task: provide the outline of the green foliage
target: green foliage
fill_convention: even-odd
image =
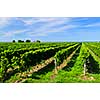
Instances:
[[[19,43],[25,42],[22,40],[18,40]]]
[[[2,81],[4,76],[5,78],[5,76],[8,68],[9,69],[11,66],[8,61],[8,59],[3,56],[1,56],[0,62],[1,60],[0,64],[0,68],[1,66],[0,71],[0,78]]]
[[[26,42],[31,42],[31,40],[26,40]]]
[[[37,44],[38,43],[42,42],[40,40],[36,40]]]
[[[0,46],[0,82],[15,82],[15,81],[20,79],[21,72],[26,73],[29,71],[30,71],[30,67],[33,68],[32,66],[36,65],[40,63],[44,63],[41,61],[45,61],[47,59],[51,57],[55,57],[56,60],[58,65],[60,65],[63,61],[65,59],[80,45],[81,45],[80,43],[35,43],[22,43],[18,42],[20,43],[1,43]],[[66,71],[64,70],[59,70],[57,75],[55,75],[54,79],[50,79],[53,74],[53,72],[52,71],[54,67],[54,63],[49,66],[49,67],[53,67],[50,69],[49,70],[48,66],[44,68],[47,68],[36,73],[32,73],[25,81],[22,82],[29,82],[42,83],[47,82],[56,83],[60,83],[79,82],[100,82],[100,78],[99,71],[98,71],[100,68],[98,66],[100,63],[100,62],[96,57],[96,56],[100,57],[100,52],[99,54],[100,48],[100,43],[82,43],[82,45],[78,56],[74,58],[76,59],[71,59],[72,62],[74,62],[70,68],[70,64],[69,66],[67,66],[71,69]],[[87,65],[88,70],[87,71],[86,77],[93,77],[94,79],[95,80],[86,79],[82,79],[84,64],[85,63],[87,62],[87,58],[89,60],[90,64],[91,65]],[[11,77],[8,80],[4,81],[5,77],[7,77],[10,68],[11,69],[12,69],[13,74],[10,73]],[[88,50],[90,50],[95,54],[93,54]],[[16,68],[18,68],[17,72],[16,69]],[[91,71],[90,71],[92,68],[92,74]],[[34,78],[37,77],[37,79]],[[72,61],[73,60],[75,61]]]
[[[14,40],[11,42],[15,43],[17,41]]]
[[[78,44],[76,44],[74,45],[60,51],[55,54],[55,58],[58,66],[59,65],[64,61],[62,60],[66,59],[78,46]]]

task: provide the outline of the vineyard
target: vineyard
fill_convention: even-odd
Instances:
[[[3,83],[58,83],[83,82],[100,82],[100,43],[98,42],[48,42],[46,43],[0,43],[0,82]]]

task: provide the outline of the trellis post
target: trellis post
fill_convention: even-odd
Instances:
[[[57,62],[55,58],[54,61],[55,65],[55,69],[54,73],[57,74]]]
[[[86,61],[84,61],[84,77],[86,74]]]

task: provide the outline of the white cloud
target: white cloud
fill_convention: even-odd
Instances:
[[[34,33],[34,30],[32,33],[32,30],[28,29],[24,29],[22,30],[18,30],[5,32],[1,32],[0,35],[3,37],[11,37],[15,35],[19,35],[20,38],[20,34],[24,33],[24,32],[29,36],[46,36],[48,34],[44,33]]]
[[[28,26],[27,27],[26,29],[16,30],[12,30],[14,29],[7,31],[9,32],[5,32],[1,33],[4,34],[1,36],[5,37],[9,37],[13,36],[17,34],[19,34],[20,37],[20,34],[24,32],[29,36],[46,36],[49,34],[47,33],[62,32],[66,30],[78,27],[80,26],[71,24],[72,18],[60,17],[19,17],[14,19],[18,20],[16,21],[21,21]],[[39,23],[38,24],[42,22],[45,22],[38,27],[34,28],[33,28],[35,25],[35,23]]]
[[[86,25],[83,27],[99,27],[100,25],[100,23],[94,23]]]
[[[38,19],[44,21],[45,19],[46,23],[45,23],[38,28],[37,26],[37,28],[33,30],[35,34],[36,33],[47,32],[51,30],[51,31],[56,29],[54,28],[61,25],[61,28],[63,24],[66,24],[67,28],[69,26],[67,25],[70,21],[72,19],[68,18],[63,18],[59,17],[61,18],[58,17],[56,18],[44,18],[40,19],[42,18]],[[40,20],[40,22],[41,22],[41,21]],[[57,27],[57,29],[58,29],[58,28]]]
[[[54,27],[57,26],[56,23],[50,23],[52,24],[45,25],[41,27],[38,29],[38,28],[34,30],[31,30],[32,32],[31,31],[31,35],[33,31],[33,33],[42,34],[47,33],[45,34],[57,32],[62,32],[66,30],[67,31],[69,29],[80,27],[77,25],[69,25],[71,24],[67,25],[65,25],[58,27]],[[56,22],[60,24],[63,22]]]
[[[55,22],[60,21],[68,21],[72,18],[68,18],[66,17],[67,18],[63,17],[38,17],[37,20],[37,22],[49,22],[47,23],[52,22],[54,22],[57,21]]]
[[[27,25],[31,25],[36,22],[36,20],[32,18],[28,18],[27,20],[27,17],[23,18],[21,17],[20,17],[16,18],[16,19],[22,22]]]
[[[10,22],[11,18],[9,17],[0,17],[0,28],[1,28],[8,25]]]
[[[25,24],[27,25],[31,25],[37,23],[43,23],[41,22],[48,23],[53,23],[61,21],[70,21],[68,20],[72,18],[59,17],[29,17],[31,18],[23,17],[17,17],[19,18],[15,18],[20,21],[21,21]]]
[[[26,33],[30,36],[47,36],[47,33],[38,33],[28,32]]]
[[[61,17],[32,17],[34,18],[30,17],[31,18],[23,17],[25,18],[21,17],[16,19],[20,21],[21,21],[25,24],[29,26],[31,25],[32,26],[27,28],[29,28],[29,31],[27,31],[27,35],[28,34],[32,36],[47,36],[48,33],[53,32],[61,32],[68,29],[76,27],[75,25],[69,25],[69,23],[72,19],[73,18]],[[42,23],[39,27],[33,28],[34,27],[36,23]],[[59,29],[58,27],[59,25]],[[67,25],[64,25],[65,24]]]
[[[26,32],[29,30],[27,29],[22,29],[24,30],[20,30],[10,31],[2,33],[3,38],[4,37],[8,37],[18,34],[20,35],[21,33]]]
[[[62,32],[66,30],[78,27],[77,25],[65,25],[67,26],[62,26],[58,28],[55,28],[51,30],[46,31],[48,32]]]

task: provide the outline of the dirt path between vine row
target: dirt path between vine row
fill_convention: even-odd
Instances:
[[[31,75],[32,73],[37,72],[39,72],[37,71],[45,67],[53,61],[54,61],[54,57],[52,57],[46,60],[45,61],[44,63],[40,64],[37,65],[32,67],[32,68],[29,72],[23,73],[21,74],[21,78],[18,80],[14,82],[16,83],[20,83],[25,81],[27,77]],[[68,57],[67,58],[67,59],[63,61],[63,63],[59,66],[57,66],[57,70],[64,68],[66,65],[67,67],[67,64],[76,52],[80,46],[78,47],[77,47],[75,51],[73,51],[71,55]],[[53,71],[54,72],[56,72],[55,68]]]
[[[75,51],[74,51],[68,56],[66,60],[64,60],[62,64],[59,66],[57,66],[57,70],[59,70],[67,66],[67,64],[76,52],[79,48],[78,46]]]
[[[79,48],[81,46],[79,46],[75,49],[77,50],[75,50],[64,60],[62,64],[59,65],[61,66],[57,66],[53,71],[53,75],[51,75],[50,79],[54,79],[57,73],[58,75],[58,72],[57,71],[61,69],[62,69],[67,66],[68,63],[76,52]]]
[[[24,81],[28,76],[29,76],[33,73],[36,72],[41,69],[45,67],[53,61],[54,61],[54,57],[52,57],[46,60],[45,61],[44,63],[40,64],[37,65],[32,67],[32,68],[29,72],[25,72],[21,73],[20,77],[22,77],[18,80],[14,82],[17,83]]]

